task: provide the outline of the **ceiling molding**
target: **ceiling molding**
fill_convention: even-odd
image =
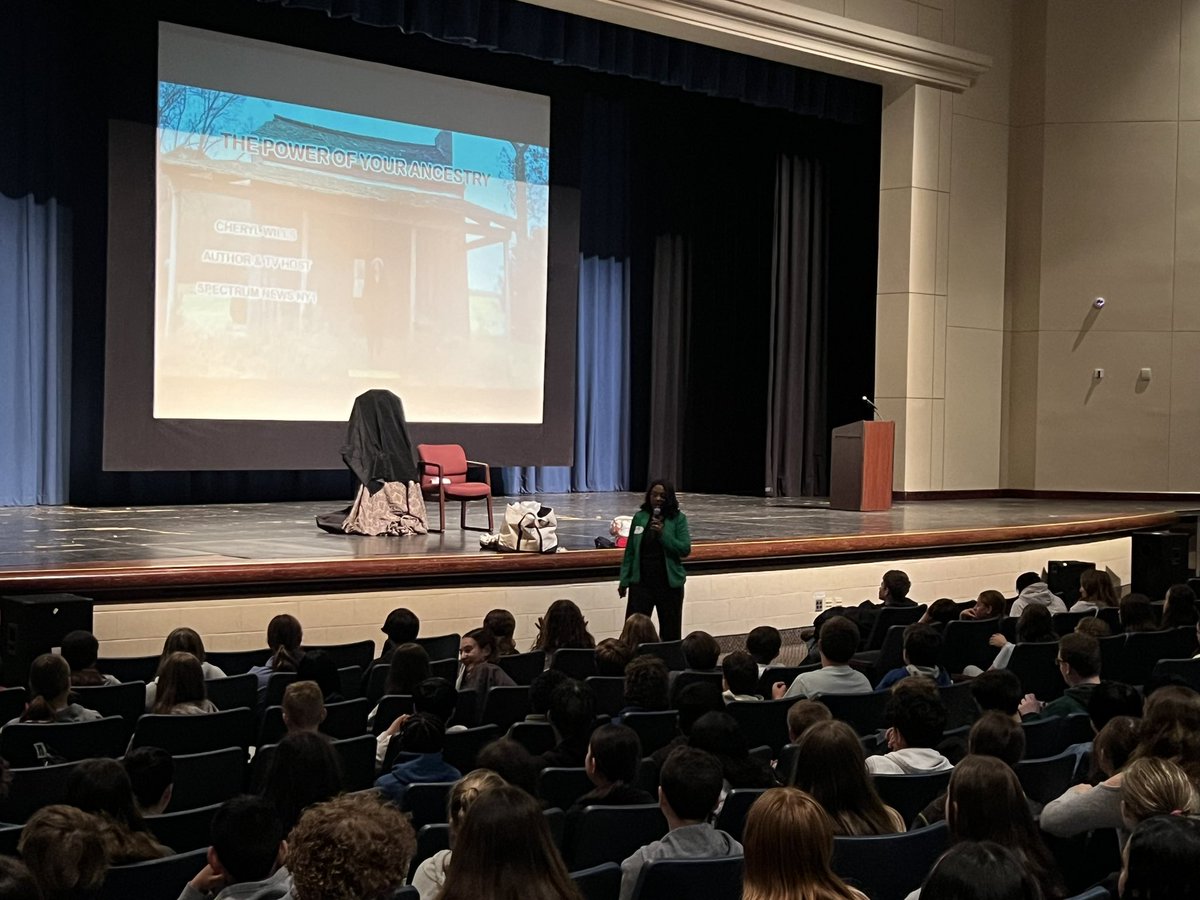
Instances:
[[[890,88],[921,84],[957,92],[965,91],[992,63],[991,57],[980,53],[809,8],[787,0],[545,0],[523,0],[531,4],[801,67],[878,83]]]

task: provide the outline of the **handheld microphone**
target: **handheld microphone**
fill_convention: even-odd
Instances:
[[[652,515],[654,519],[662,519],[662,508],[659,506],[655,506],[652,511]]]
[[[878,407],[864,394],[861,399],[865,403],[872,409],[873,413],[873,418],[880,414]]]

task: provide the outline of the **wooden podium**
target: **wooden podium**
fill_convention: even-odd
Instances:
[[[833,429],[832,434],[830,508],[863,511],[875,511],[891,509],[892,504],[893,458],[895,423],[890,421],[858,421]]]

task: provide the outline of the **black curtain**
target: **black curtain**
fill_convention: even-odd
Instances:
[[[765,482],[768,495],[789,497],[823,495],[828,491],[826,374],[828,370],[827,337],[829,207],[825,167],[821,160],[782,153],[777,159],[772,269]]]

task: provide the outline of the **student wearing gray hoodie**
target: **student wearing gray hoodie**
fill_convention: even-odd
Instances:
[[[1016,617],[1029,605],[1039,605],[1046,606],[1051,613],[1062,613],[1067,611],[1067,607],[1061,598],[1051,592],[1046,584],[1038,573],[1027,572],[1017,578],[1016,587],[1019,593],[1009,612],[1009,616]]]
[[[671,753],[663,765],[660,778],[659,803],[669,827],[669,832],[664,838],[643,847],[623,861],[619,900],[630,900],[633,896],[642,870],[647,863],[660,859],[691,859],[742,856],[742,845],[725,832],[715,828],[707,822],[720,797],[724,780],[721,762],[710,753],[690,747],[681,747]]]
[[[207,857],[207,864],[184,888],[178,900],[289,900],[293,880],[282,862],[288,852],[282,826],[272,806],[262,798],[251,796],[239,796],[225,802],[214,815],[211,827],[211,844]]]
[[[896,775],[911,774],[930,774],[949,770],[954,766],[935,748],[943,739],[947,719],[946,710],[935,685],[931,680],[920,676],[911,676],[896,684],[885,709],[885,718],[888,724],[886,739],[890,752],[884,755],[866,757],[866,768],[872,774]]]

